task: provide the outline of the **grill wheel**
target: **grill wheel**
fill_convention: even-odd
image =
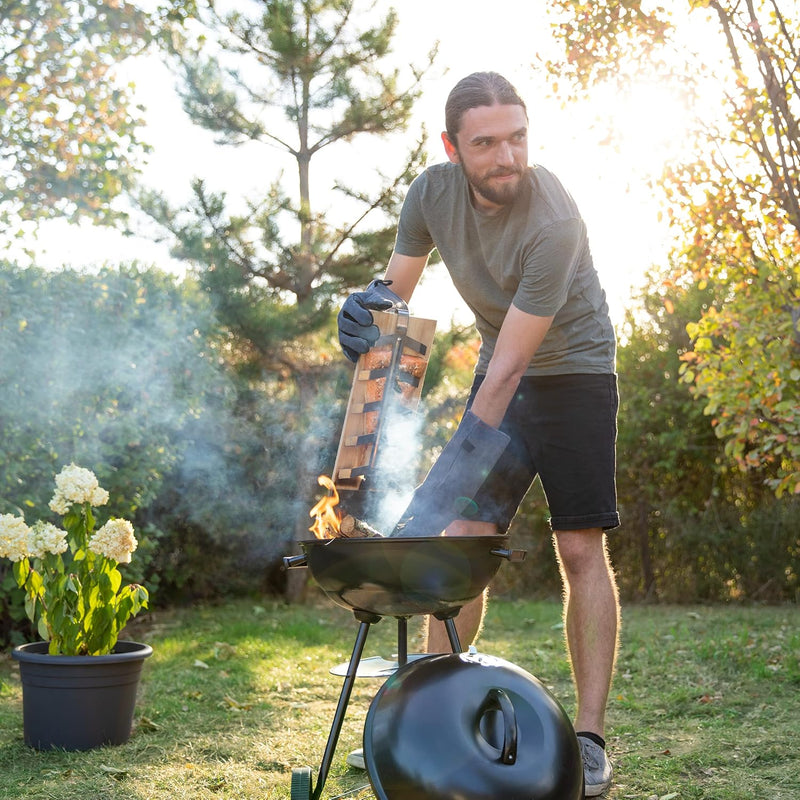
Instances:
[[[291,784],[291,800],[311,800],[312,789],[311,788],[311,767],[293,768]]]

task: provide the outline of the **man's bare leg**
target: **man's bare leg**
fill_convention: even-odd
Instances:
[[[486,607],[488,592],[484,591],[480,596],[463,607],[455,619],[456,627],[461,645],[464,650],[478,638],[482,625]],[[453,652],[444,624],[433,617],[429,617],[423,647],[428,653],[442,653]],[[494,523],[462,521],[455,521],[447,528],[446,535],[451,536],[469,536],[497,535],[497,529]]]
[[[619,624],[619,603],[615,580],[606,549],[605,536],[600,528],[581,531],[556,532],[554,536],[564,587],[564,618],[567,644],[577,695],[576,731],[589,731],[605,737],[605,714],[617,653]]]

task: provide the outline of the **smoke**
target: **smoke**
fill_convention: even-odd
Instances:
[[[255,571],[285,555],[286,544],[306,531],[320,473],[331,474],[347,393],[345,369],[297,393],[287,392],[286,381],[277,376],[243,379],[232,374],[220,349],[228,345],[206,297],[192,282],[140,267],[104,268],[94,275],[70,271],[46,272],[32,268],[22,270],[0,264],[0,451],[0,513],[26,511],[26,517],[47,517],[54,475],[71,461],[94,471],[112,497],[106,511],[160,531],[160,548],[188,548],[186,536],[206,537]],[[358,494],[359,516],[384,533],[390,533],[409,502],[418,478],[424,415],[395,404],[387,407],[376,467]]]
[[[403,406],[399,403],[388,403],[382,412],[385,416],[381,431],[377,457],[373,468],[369,471],[358,490],[339,487],[342,510],[359,518],[384,533],[389,533],[410,501],[418,475],[418,464],[422,447],[421,438],[424,416]],[[304,504],[297,512],[303,521],[307,520],[309,510],[319,497],[317,478],[320,474],[333,475],[352,376],[350,370],[342,370],[341,379],[334,385],[320,388],[310,405],[308,424],[298,450],[299,462],[303,467],[302,483],[310,489],[310,496],[304,492],[296,492]]]
[[[285,515],[292,492],[285,464],[291,463],[292,445],[286,430],[286,412],[266,395],[249,391],[228,372],[213,342],[220,342],[213,312],[204,296],[191,284],[153,270],[103,268],[96,276],[66,270],[55,274],[0,265],[0,421],[2,425],[2,458],[0,462],[0,511],[15,511],[26,506],[30,515],[46,516],[55,473],[71,461],[93,470],[112,496],[107,511],[122,516],[137,514],[165,531],[176,522],[196,526],[218,541],[234,548],[240,542],[242,558],[257,549],[262,557],[281,548],[286,525],[274,527]]]
[[[385,411],[386,417],[383,424],[374,474],[367,484],[367,499],[364,510],[365,518],[373,527],[387,535],[391,532],[410,501],[416,481],[421,450],[421,431],[424,420],[422,413],[408,410],[398,403],[389,405]]]

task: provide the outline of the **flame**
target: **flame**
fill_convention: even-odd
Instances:
[[[308,513],[312,517],[316,518],[309,530],[314,533],[315,537],[320,539],[333,538],[340,532],[340,520],[339,513],[333,509],[339,504],[339,496],[332,479],[324,475],[319,475],[318,480],[319,485],[324,487],[328,490],[329,494],[321,498]]]

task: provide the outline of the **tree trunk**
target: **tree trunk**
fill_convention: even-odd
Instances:
[[[646,599],[653,599],[657,594],[656,578],[653,570],[651,549],[650,542],[649,519],[650,505],[640,501],[637,505],[637,514],[636,529],[639,542],[644,595]]]

